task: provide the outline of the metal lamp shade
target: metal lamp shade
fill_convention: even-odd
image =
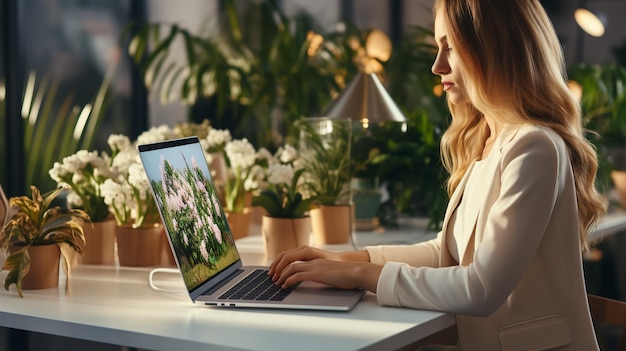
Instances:
[[[389,121],[404,122],[406,118],[396,105],[375,73],[359,73],[342,92],[338,98],[332,102],[323,115],[328,118],[332,119],[343,118],[348,118],[365,124]]]

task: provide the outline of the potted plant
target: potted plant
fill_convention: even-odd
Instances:
[[[167,126],[154,127],[141,134],[135,143],[131,143],[127,136],[121,135],[111,135],[108,140],[109,145],[112,151],[111,172],[117,176],[105,180],[101,186],[101,193],[116,221],[116,235],[119,264],[125,266],[152,266],[160,263],[163,249],[164,232],[158,209],[151,192],[147,176],[140,162],[135,144],[170,139],[175,136]]]
[[[58,286],[59,266],[59,258],[63,258],[62,266],[66,274],[66,290],[68,289],[69,273],[70,268],[68,254],[72,249],[82,255],[82,243],[84,246],[83,222],[90,220],[89,216],[83,211],[79,209],[69,209],[53,206],[52,201],[64,190],[60,188],[42,195],[35,186],[31,186],[32,195],[30,199],[26,196],[14,197],[10,198],[10,206],[14,206],[18,210],[3,228],[0,234],[0,248],[8,254],[3,265],[3,270],[9,271],[5,281],[5,290],[9,289],[10,285],[15,284],[20,298],[24,289],[34,289]]]
[[[262,173],[260,166],[256,163],[258,162],[257,153],[254,147],[246,138],[226,141],[222,153],[226,168],[226,178],[223,185],[224,193],[223,197],[224,208],[232,233],[235,238],[241,238],[249,235],[252,213],[251,206],[252,192],[257,188],[257,179]],[[215,134],[210,131],[208,139]]]
[[[350,162],[351,138],[352,127],[350,119],[330,119],[323,117],[317,118],[306,118],[298,122],[298,126],[301,130],[300,147],[306,180],[305,185],[306,189],[315,199],[311,212],[313,234],[317,243],[322,244],[344,243],[348,242],[352,232],[352,208],[350,196],[350,181],[351,177]]]
[[[316,29],[320,27],[306,14],[289,17],[282,10],[279,2],[269,0],[243,6],[229,0],[223,5],[225,23],[217,32],[196,34],[175,24],[152,23],[140,26],[129,42],[129,51],[140,65],[146,86],[162,98],[163,104],[175,101],[191,105],[203,99],[210,110],[197,112],[203,115],[211,114],[214,126],[222,123],[238,137],[246,137],[256,146],[273,150],[282,144],[298,139],[298,128],[294,123],[304,116],[319,115],[358,71],[357,62],[367,33],[348,22],[340,31],[324,32]],[[440,227],[447,200],[441,176],[445,171],[438,160],[439,140],[448,123],[449,115],[441,84],[429,70],[436,55],[431,30],[415,27],[402,36],[388,61],[378,63],[385,68],[384,81],[388,91],[408,119],[407,132],[400,135],[402,140],[388,139],[380,149],[382,154],[390,155],[378,178],[381,184],[387,184],[389,199],[383,206],[381,222],[385,225],[397,224],[394,217],[385,213],[405,212],[430,217],[429,228],[434,229]],[[169,60],[178,39],[184,40],[185,59],[170,64]],[[403,167],[411,166],[410,175]]]
[[[269,160],[265,173],[266,188],[262,189],[259,194],[253,197],[252,204],[263,208],[267,212],[262,218],[262,234],[264,241],[266,255],[268,259],[274,259],[280,252],[298,247],[309,243],[311,228],[311,221],[308,211],[315,198],[306,193],[303,178],[304,170],[297,149],[287,143],[277,151]]]
[[[62,162],[55,162],[53,168],[49,170],[50,177],[57,183],[57,187],[62,187],[69,190],[66,199],[70,207],[84,210],[91,217],[91,223],[87,224],[84,229],[85,241],[84,254],[78,258],[80,263],[89,264],[113,264],[115,257],[114,253],[115,243],[115,220],[111,215],[100,189],[103,182],[113,176],[108,164],[109,159],[106,154],[94,151],[81,150],[74,154],[63,158]]]

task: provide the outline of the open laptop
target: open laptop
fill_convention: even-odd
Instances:
[[[198,137],[190,137],[147,144],[138,145],[140,157],[150,182],[151,188],[167,233],[170,245],[192,301],[218,307],[252,307],[326,310],[346,311],[352,309],[366,293],[362,290],[342,290],[311,282],[304,282],[292,289],[281,289],[271,282],[264,288],[247,287],[243,288],[236,287],[241,280],[252,285],[267,277],[267,267],[243,265],[225,216]],[[253,293],[260,293],[260,297],[252,297]]]

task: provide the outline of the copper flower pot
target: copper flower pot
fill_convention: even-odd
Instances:
[[[162,242],[164,238],[163,231],[165,230],[161,224],[156,224],[151,226],[143,226],[138,228],[134,228],[130,225],[117,226],[116,231],[119,265],[123,266],[153,266],[161,264],[161,257],[163,246]]]
[[[101,222],[85,223],[83,227],[85,238],[85,245],[83,246],[84,254],[78,256],[78,263],[83,264],[106,265],[113,265],[115,261],[116,222],[112,217]]]
[[[349,242],[352,231],[352,205],[336,205],[334,206],[321,206],[310,211],[310,215],[312,220],[312,229],[315,242],[320,245],[329,244],[343,244]]]
[[[264,241],[265,252],[267,259],[272,260],[281,252],[296,248],[300,246],[309,244],[311,229],[311,217],[295,218],[275,218],[267,216],[263,216],[262,221],[262,234]]]
[[[244,208],[243,212],[225,212],[226,217],[232,234],[234,239],[244,238],[248,236],[250,232],[251,221],[252,217],[251,208]]]
[[[31,259],[29,272],[22,278],[21,286],[23,290],[31,290],[51,288],[58,286],[60,255],[60,248],[58,244],[50,244],[46,245],[29,246],[28,250]]]

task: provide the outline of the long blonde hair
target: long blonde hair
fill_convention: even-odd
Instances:
[[[472,161],[480,156],[489,132],[483,112],[500,119],[505,123],[531,123],[549,127],[559,134],[566,143],[573,168],[578,202],[581,244],[585,250],[588,246],[586,235],[589,229],[606,210],[606,200],[596,191],[595,180],[598,164],[596,151],[585,137],[581,119],[580,105],[567,88],[564,56],[556,33],[548,16],[538,0],[437,0],[434,7],[435,16],[441,15],[447,26],[447,38],[454,46],[471,104],[457,105],[447,102],[453,117],[451,125],[442,137],[441,152],[444,165],[450,174],[447,185],[449,195],[454,191]]]

